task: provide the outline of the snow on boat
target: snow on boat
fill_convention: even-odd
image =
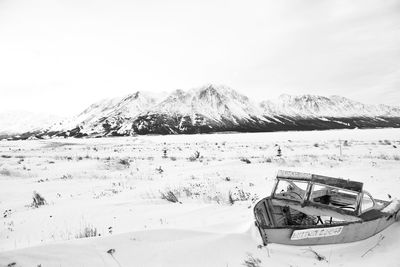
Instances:
[[[305,173],[286,171],[278,171],[277,179],[271,195],[258,202],[254,207],[255,223],[258,228],[264,244],[271,243],[294,245],[319,245],[354,242],[368,238],[380,232],[400,218],[400,200],[386,201],[375,199],[367,192],[363,190],[363,183],[360,182]]]

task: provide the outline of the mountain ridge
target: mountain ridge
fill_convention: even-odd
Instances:
[[[25,133],[24,138],[27,136],[39,138],[75,136],[74,137],[128,136],[138,134],[187,134],[229,131],[249,132],[260,131],[305,130],[315,130],[351,128],[400,127],[400,108],[386,105],[369,105],[340,96],[294,95],[283,94],[275,100],[268,100],[257,102],[229,87],[210,84],[187,90],[178,89],[167,95],[157,95],[139,91],[120,97],[101,100],[91,105],[75,117],[56,123],[51,126],[32,133]]]
[[[63,117],[44,113],[34,113],[26,111],[20,110],[15,110],[13,111],[7,111],[0,114],[0,135],[11,135],[40,130],[40,129],[49,127],[58,121],[64,119]]]

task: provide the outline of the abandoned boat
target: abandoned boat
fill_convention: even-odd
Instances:
[[[258,228],[264,244],[271,243],[294,245],[317,245],[343,243],[358,241],[368,238],[380,232],[400,218],[400,200],[387,201],[375,199],[367,192],[363,190],[363,183],[355,181],[297,172],[285,171],[279,171],[271,196],[264,198],[254,206],[255,223]]]

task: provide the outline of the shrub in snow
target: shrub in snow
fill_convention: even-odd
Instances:
[[[327,261],[325,256],[322,255],[318,253],[310,247],[309,246],[309,251],[311,251],[315,256],[318,261]]]
[[[177,203],[181,203],[173,192],[169,190],[166,193],[162,193],[161,191],[161,199],[164,199],[170,202]]]
[[[278,147],[277,152],[277,157],[281,157],[282,155],[282,151],[280,147]]]
[[[156,167],[156,171],[160,174],[164,172],[164,171],[160,165],[157,169]]]
[[[99,235],[96,227],[91,226],[93,225],[87,225],[89,226],[85,226],[76,236],[76,238],[83,238],[94,237]]]
[[[162,158],[167,158],[168,157],[167,154],[167,149],[165,148],[164,147],[163,152]]]
[[[391,142],[389,140],[385,140],[382,142],[386,145],[391,145]]]
[[[11,209],[7,209],[9,210],[5,210],[3,213],[3,217],[5,217],[3,218],[10,217],[11,213],[12,215],[12,210]]]
[[[245,263],[241,264],[247,267],[260,267],[261,261],[260,259],[253,257],[249,252],[248,254],[248,258],[243,262]]]
[[[391,159],[389,155],[386,154],[382,154],[377,157],[379,159],[386,160],[390,160]]]
[[[193,193],[190,188],[187,187],[183,187],[182,190],[186,195],[186,197],[192,197],[193,195]]]
[[[38,192],[34,191],[33,194],[33,201],[31,205],[33,207],[38,208],[40,206],[47,204],[47,202]]]
[[[244,190],[239,188],[235,187],[235,189],[229,191],[228,196],[228,200],[229,204],[233,205],[236,201],[247,201],[251,198],[251,194],[248,192],[244,192]]]
[[[119,162],[120,164],[125,166],[128,167],[130,166],[130,161],[129,163],[128,159],[120,159]]]
[[[232,193],[233,192],[229,191],[228,196],[228,200],[229,204],[233,205],[235,203],[235,199],[233,198]]]
[[[188,158],[189,161],[195,161],[200,158],[200,153],[201,152],[197,151],[193,154],[195,155],[193,155]]]
[[[68,174],[64,175],[59,179],[63,180],[67,180],[72,179],[72,175],[71,174]]]
[[[252,163],[251,162],[248,158],[242,158],[240,159],[243,163],[244,162],[248,164]]]

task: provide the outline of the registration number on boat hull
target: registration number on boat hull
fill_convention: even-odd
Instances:
[[[291,238],[291,240],[298,240],[312,238],[324,237],[335,236],[340,234],[343,228],[343,226],[338,226],[336,227],[322,228],[318,228],[301,230],[297,230],[293,231]]]

